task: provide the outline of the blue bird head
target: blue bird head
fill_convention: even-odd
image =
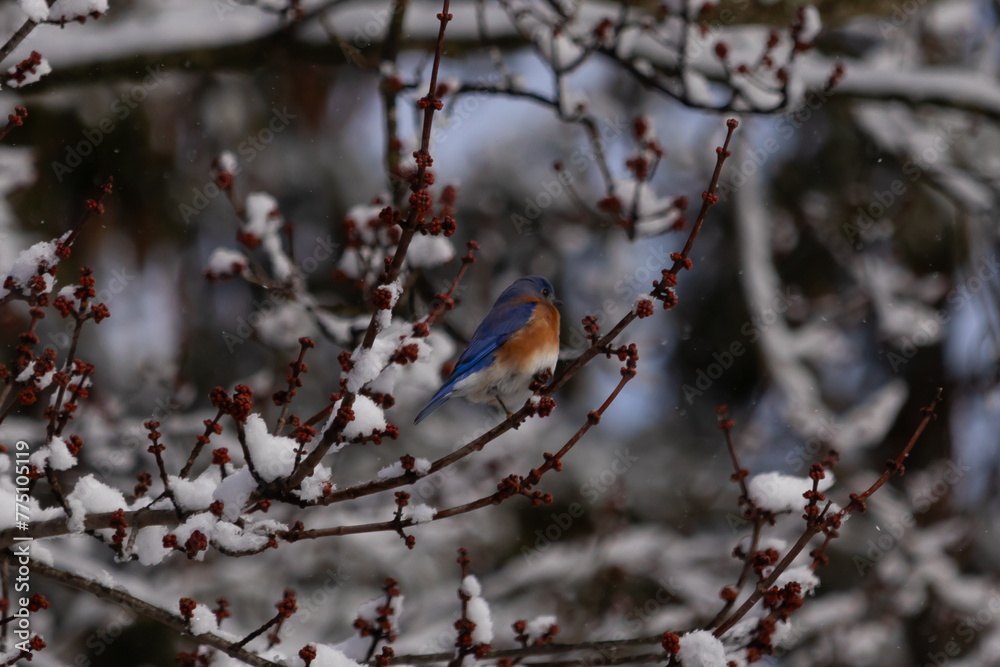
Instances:
[[[551,283],[543,277],[539,276],[527,276],[517,280],[508,287],[498,298],[496,303],[501,304],[518,297],[534,297],[554,303],[556,302],[554,289]]]

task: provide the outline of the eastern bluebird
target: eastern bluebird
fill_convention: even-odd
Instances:
[[[468,346],[459,357],[453,373],[415,419],[417,424],[453,396],[462,396],[474,402],[498,405],[510,416],[509,406],[517,408],[530,396],[529,386],[535,375],[546,370],[554,370],[559,354],[560,314],[554,303],[554,290],[547,279],[537,276],[528,276],[515,281],[498,297],[491,310],[476,330]]]

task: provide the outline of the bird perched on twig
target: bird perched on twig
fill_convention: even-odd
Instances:
[[[419,423],[451,397],[464,397],[474,402],[498,405],[509,417],[530,395],[529,385],[538,373],[554,370],[559,352],[560,315],[555,305],[554,289],[547,279],[537,276],[528,276],[517,280],[501,293],[489,313],[476,330],[468,346],[461,355],[452,374],[414,420]]]

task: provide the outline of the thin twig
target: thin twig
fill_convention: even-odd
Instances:
[[[179,478],[187,478],[205,444],[208,444],[210,436],[215,433],[216,426],[220,420],[227,412],[220,409],[214,418],[206,423],[204,432],[197,442],[183,467],[179,473]]]
[[[732,589],[732,596],[728,598],[718,613],[703,629],[712,629],[722,621],[734,606],[746,583],[752,570],[753,562],[753,555],[757,552],[763,527],[767,523],[773,520],[773,514],[760,509],[750,496],[746,482],[750,471],[740,465],[732,433],[734,423],[729,417],[727,408],[723,405],[718,408],[719,418],[719,427],[723,432],[734,471],[731,479],[739,484],[741,492],[739,503],[744,509],[744,516],[752,522],[752,532],[749,546],[743,558],[743,565],[737,580]]]

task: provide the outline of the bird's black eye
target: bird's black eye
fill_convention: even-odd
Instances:
[[[542,295],[546,297],[550,296],[551,292],[548,288],[543,288],[542,293]]]

